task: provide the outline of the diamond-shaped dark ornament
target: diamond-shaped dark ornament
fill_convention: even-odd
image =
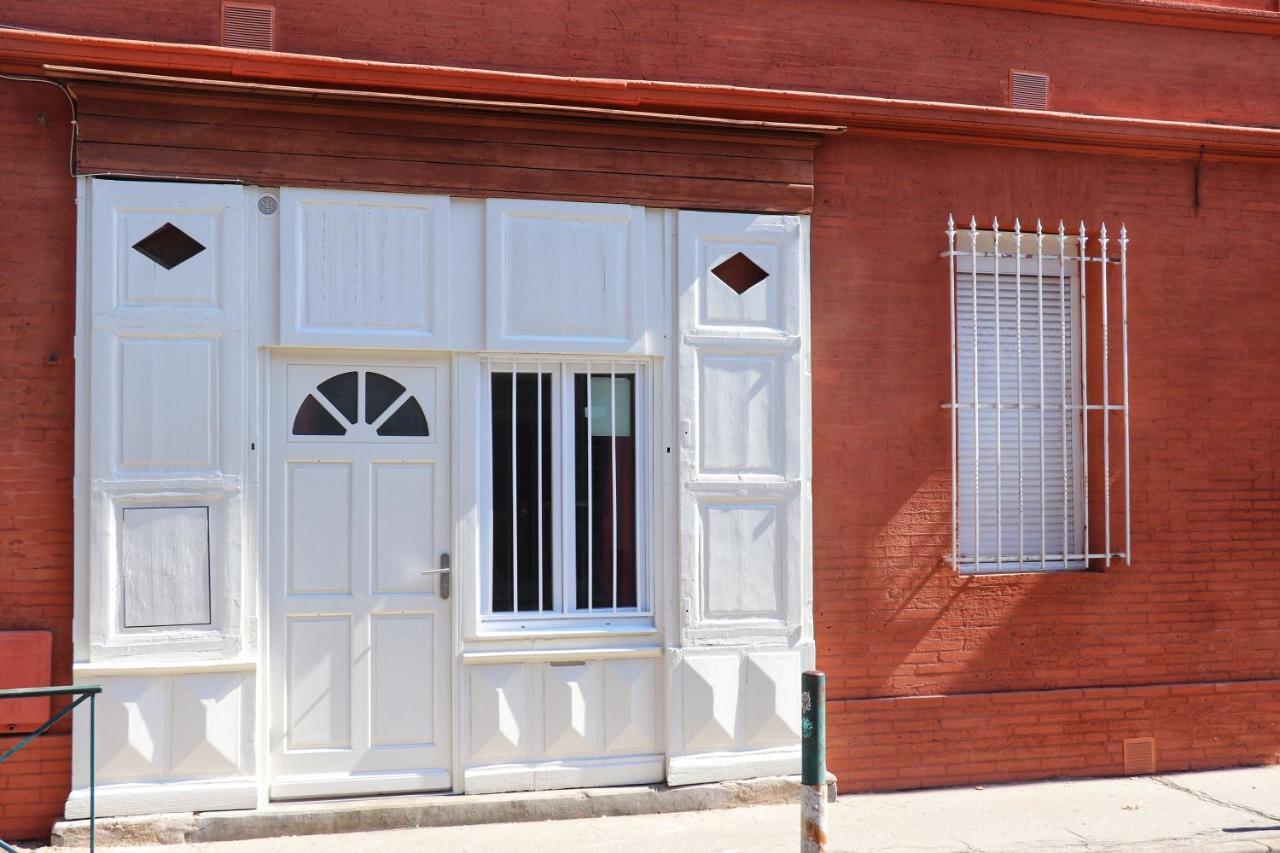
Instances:
[[[738,252],[712,268],[711,272],[733,290],[740,295],[768,277],[769,273],[758,265],[742,252]]]
[[[166,269],[171,270],[203,251],[206,247],[171,223],[167,223],[134,244],[132,248]]]

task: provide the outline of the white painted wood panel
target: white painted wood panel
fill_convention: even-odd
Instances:
[[[437,683],[447,681],[449,674],[435,670],[437,634],[434,613],[388,613],[371,616],[372,662],[370,699],[371,715],[371,744],[375,746],[392,746],[429,745],[437,741],[434,697]]]
[[[463,782],[467,793],[522,790],[545,790],[583,785],[636,784],[661,780],[663,763],[659,745],[658,649],[603,650],[586,647],[548,650],[473,653],[464,670],[469,734]]]
[[[448,298],[449,201],[447,197],[286,188],[281,191],[280,215],[282,232],[280,337],[281,343],[326,346],[445,348],[449,345]]]
[[[657,666],[655,660],[610,660],[600,663],[603,674],[603,745],[606,750],[617,753],[648,753],[657,750],[658,715],[657,702],[658,695]]]
[[[96,804],[98,816],[144,814],[161,811],[253,808],[257,800],[253,769],[256,744],[253,732],[254,672],[245,668],[193,673],[175,672],[143,672],[125,677],[77,668],[76,683],[99,682],[104,689],[97,701],[97,777]],[[73,721],[74,738],[73,789],[66,806],[67,820],[88,817],[88,716],[76,714]]]
[[[219,463],[218,444],[220,406],[218,402],[218,369],[220,342],[219,338],[189,339],[128,337],[121,340],[118,379],[120,386],[119,430],[120,442],[119,469],[123,471],[166,469],[191,470],[216,469]]]
[[[543,753],[549,757],[589,756],[600,753],[600,729],[602,701],[600,691],[600,666],[594,662],[565,661],[549,663],[541,667],[543,680]]]
[[[240,769],[244,730],[246,723],[242,672],[183,675],[172,679],[171,705],[172,709],[171,770],[173,775],[190,778],[232,775]]]
[[[746,475],[768,475],[785,478],[787,474],[787,400],[785,390],[786,356],[708,352],[698,355],[698,467],[700,476],[721,475],[737,478]]]
[[[493,350],[574,353],[641,353],[646,345],[646,307],[661,279],[656,271],[648,272],[646,264],[644,209],[626,205],[495,199],[486,202],[486,258],[487,348]]]
[[[206,625],[212,621],[210,578],[210,531],[208,506],[189,507],[127,507],[122,510],[121,552],[124,607],[123,621],[126,628],[163,626]]]
[[[293,461],[288,464],[288,582],[290,595],[349,593],[352,587],[351,578],[353,547],[352,540],[352,470],[349,461],[317,462]]]
[[[776,642],[791,638],[803,623],[803,591],[807,568],[804,476],[809,435],[800,307],[804,302],[803,228],[799,217],[680,212],[678,219],[679,333],[679,387],[681,510],[680,566],[682,595],[691,603],[682,630],[685,638],[735,637]],[[758,323],[750,312],[733,314],[731,300],[746,299],[759,290],[771,294],[764,304],[772,306]],[[746,282],[725,269],[736,264],[756,272]]]
[[[434,526],[422,523],[423,517],[434,517],[435,465],[428,463],[402,463],[376,462],[373,466],[374,513],[377,521],[373,542],[374,554],[374,587],[377,592],[411,592],[428,590],[432,583],[431,576],[423,575],[424,562],[430,561],[431,556],[449,549],[436,543]]]
[[[784,651],[750,653],[745,655],[744,705],[745,709],[745,740],[754,745],[795,744],[800,735],[801,658],[798,653],[788,650]]]
[[[798,766],[798,680],[811,637],[809,547],[809,455],[807,231],[802,217],[684,212],[677,215],[679,480],[680,486],[679,586],[680,644],[668,663],[668,781],[679,784],[777,772]]]
[[[699,752],[732,748],[736,743],[739,711],[740,659],[736,653],[687,657],[684,662],[682,684],[684,745],[688,751]]]
[[[97,713],[97,724],[106,735],[98,744],[98,777],[104,781],[117,779],[138,780],[160,777],[168,766],[168,740],[170,720],[168,712],[168,685],[164,680],[142,677],[114,679],[105,686]]]
[[[731,619],[749,617],[783,620],[787,578],[785,522],[785,508],[773,503],[705,499],[700,502],[699,532],[701,539],[701,615],[711,619]]]
[[[291,750],[324,749],[349,749],[352,744],[352,620],[347,614],[326,616],[295,616],[287,620],[285,643],[286,668],[283,674],[287,725],[284,730],[287,748]]]
[[[77,335],[88,343],[80,350],[78,422],[87,436],[77,470],[88,491],[78,509],[85,521],[83,549],[86,599],[78,616],[89,645],[77,654],[95,659],[238,654],[242,642],[243,494],[247,445],[244,190],[243,186],[94,180],[86,183],[85,233],[80,253],[84,309]]]

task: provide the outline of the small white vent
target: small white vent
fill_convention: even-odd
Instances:
[[[265,50],[272,50],[274,46],[274,25],[275,7],[267,5],[236,3],[224,3],[222,7],[222,45],[232,47]]]
[[[1125,738],[1123,742],[1124,766],[1125,775],[1144,775],[1156,773],[1156,746],[1154,737]]]
[[[1049,75],[1041,73],[1019,70],[1010,70],[1010,106],[1019,109],[1029,109],[1044,110],[1048,108],[1048,97]]]

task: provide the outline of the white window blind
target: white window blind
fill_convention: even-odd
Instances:
[[[1129,533],[1126,233],[1122,232],[1119,258],[1108,258],[1105,226],[1097,239],[1099,257],[1089,257],[1087,232],[1076,234],[1013,231],[979,230],[974,220],[966,232],[948,225],[952,304],[953,563],[966,572],[1040,571],[1087,568],[1093,559],[1127,558]],[[1098,505],[1090,505],[1090,438],[1095,442],[1093,471],[1102,475],[1094,490]],[[1093,515],[1103,529],[1090,536],[1089,525]],[[1095,349],[1094,370],[1089,371],[1089,347]],[[1096,270],[1114,264],[1117,276]],[[1091,371],[1095,382],[1094,397],[1088,396]],[[1089,287],[1097,303],[1089,310]],[[1089,548],[1093,537],[1103,546]],[[1113,348],[1123,357],[1112,360]]]
[[[1038,568],[1064,568],[1082,559],[1081,496],[1079,445],[1080,419],[1076,360],[1076,312],[1072,310],[1074,277],[1054,275],[1042,285],[1036,277],[969,272],[961,276],[956,305],[958,359],[961,379],[956,390],[964,414],[958,418],[957,468],[959,476],[959,553],[961,558],[991,568],[1007,559],[1023,564],[1030,558]]]

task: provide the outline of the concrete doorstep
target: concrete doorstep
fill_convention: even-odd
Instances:
[[[405,829],[678,813],[799,802],[799,777],[768,777],[749,780],[673,787],[660,784],[573,790],[471,795],[436,794],[280,803],[253,810],[194,812],[99,818],[96,823],[96,845],[108,846],[168,845]],[[90,841],[88,820],[61,821],[54,826],[50,841],[52,847],[87,847]],[[828,773],[829,800],[835,801],[836,778]]]

